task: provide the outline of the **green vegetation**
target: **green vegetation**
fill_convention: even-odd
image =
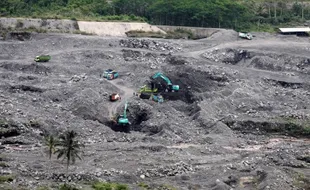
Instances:
[[[309,190],[310,188],[310,179],[303,174],[301,173],[295,173],[294,178],[293,185],[301,189]]]
[[[66,184],[62,184],[64,185],[60,185],[59,190],[79,190],[79,189],[72,185]]]
[[[293,118],[286,118],[288,117],[284,118],[283,117],[285,124],[284,128],[280,131],[278,132],[287,133],[288,135],[295,136],[310,136],[310,121],[301,120]]]
[[[140,182],[138,185],[142,190],[149,189],[149,186],[143,182]]]
[[[79,140],[76,140],[77,134],[75,131],[71,130],[72,131],[67,131],[63,134],[59,136],[59,140],[57,144],[59,147],[54,153],[57,154],[57,159],[62,158],[68,161],[66,162],[67,168],[67,173],[70,163],[74,164],[76,159],[77,158],[81,160],[81,159],[80,155],[79,157],[80,149],[84,146],[77,141]]]
[[[45,145],[47,146],[48,150],[48,154],[50,161],[52,156],[52,155],[56,150],[55,146],[56,147],[57,140],[51,135],[46,137],[45,138]]]
[[[41,187],[37,187],[36,190],[50,190],[50,188],[46,186],[39,186]]]
[[[129,187],[127,185],[123,184],[116,183],[100,182],[96,182],[92,187],[96,190],[129,190]]]
[[[189,30],[179,28],[173,31],[169,31],[165,34],[160,32],[147,32],[139,30],[134,30],[126,32],[126,35],[129,37],[144,37],[159,38],[176,39],[195,39],[199,38],[197,37]]]
[[[6,163],[2,162],[0,162],[0,167],[4,168],[5,167],[9,167]]]
[[[9,182],[13,181],[15,177],[11,175],[4,175],[0,176],[0,184],[5,182]]]
[[[0,155],[0,161],[8,161],[8,159],[5,155],[1,154]]]
[[[310,19],[310,0],[215,0],[122,0],[56,0],[52,1],[48,0],[0,0],[0,16],[5,17],[18,17],[47,18],[60,19],[65,18],[74,20],[111,21],[137,21],[135,22],[147,21],[153,24],[166,25],[225,28],[231,28],[239,30],[274,31],[274,26],[296,25]],[[22,22],[18,22],[18,27],[22,27]]]

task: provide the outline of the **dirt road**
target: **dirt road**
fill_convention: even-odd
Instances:
[[[119,79],[113,79],[115,80],[110,80],[108,81],[116,87],[115,92],[119,93],[121,97],[121,100],[116,102],[111,103],[111,106],[109,108],[109,117],[112,118],[117,112],[118,107],[123,106],[128,99],[133,96],[135,91],[134,90],[130,88],[125,85],[119,84]]]

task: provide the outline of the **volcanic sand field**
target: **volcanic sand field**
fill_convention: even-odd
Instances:
[[[63,34],[32,34],[28,40],[20,41],[14,38],[0,42],[0,75],[1,159],[3,163],[0,169],[1,175],[13,174],[17,177],[9,186],[25,186],[33,190],[36,186],[61,183],[67,180],[81,185],[83,181],[103,180],[128,184],[133,189],[139,189],[138,184],[142,182],[154,188],[167,185],[182,189],[310,189],[310,140],[309,118],[310,114],[310,46],[308,38],[303,38],[257,33],[252,41],[237,39],[237,33],[228,30],[219,32],[208,38],[194,41],[182,40],[119,38]],[[44,144],[44,135],[50,134],[57,135],[68,129],[74,129],[79,135],[79,140],[85,144],[82,155],[83,159],[70,166],[67,178],[65,164],[55,156],[49,161]],[[132,95],[157,71],[163,72],[176,84],[180,85],[180,91],[164,95],[165,101],[159,104],[150,100],[144,100]],[[126,99],[128,103],[128,118],[132,124],[130,133],[115,132],[108,123],[115,112],[122,113]],[[101,78],[103,71],[110,68],[119,72],[120,78],[111,81]],[[49,54],[52,58],[48,63],[37,63],[32,60],[38,54]],[[110,93],[120,93],[123,99],[117,103],[108,101]]]

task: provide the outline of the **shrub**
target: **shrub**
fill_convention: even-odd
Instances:
[[[79,190],[79,189],[71,185],[67,184],[63,184],[62,186],[61,184],[59,190]]]
[[[0,162],[0,167],[5,168],[3,167],[8,167],[8,165],[6,163],[2,162]]]
[[[124,184],[112,183],[104,182],[106,183],[102,182],[98,182],[94,184],[93,185],[92,187],[96,190],[129,190],[128,186]]]
[[[0,184],[6,182],[10,182],[14,180],[14,176],[10,175],[2,175],[4,176],[0,176]]]

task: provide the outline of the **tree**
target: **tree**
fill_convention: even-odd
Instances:
[[[48,150],[48,154],[50,161],[52,156],[52,155],[55,151],[56,143],[57,145],[57,140],[51,135],[50,135],[46,137],[45,140],[45,145],[47,146]]]
[[[84,146],[77,141],[79,140],[75,140],[77,136],[77,134],[75,131],[71,130],[72,131],[67,131],[63,134],[59,136],[59,143],[56,145],[61,147],[55,151],[55,154],[59,154],[57,155],[57,159],[62,158],[67,161],[66,164],[67,168],[66,166],[67,174],[69,169],[70,161],[73,165],[75,162],[76,158],[80,159],[81,161],[81,156],[80,158],[79,154],[81,151],[80,149]]]

